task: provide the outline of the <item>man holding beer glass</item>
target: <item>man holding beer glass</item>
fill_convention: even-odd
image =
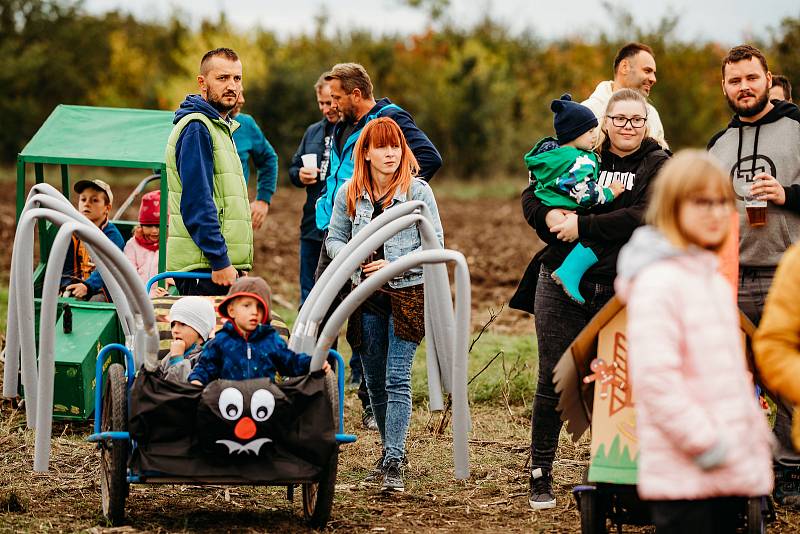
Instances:
[[[754,324],[759,324],[767,295],[780,259],[789,246],[800,239],[800,112],[794,104],[769,99],[772,77],[763,54],[756,47],[741,45],[730,50],[722,62],[722,89],[734,115],[726,129],[716,134],[709,143],[708,150],[730,171],[740,217],[740,234],[739,247],[740,273],[738,289],[738,305]],[[791,415],[780,404],[774,429],[781,446],[776,456],[777,464],[800,464],[800,456],[792,450],[790,437]],[[800,504],[800,494],[796,498]]]
[[[727,128],[713,136],[707,148],[730,172],[740,214],[740,264],[739,307],[757,326],[777,263],[789,245],[800,239],[800,110],[791,103],[768,100],[771,77],[765,58],[759,50],[749,45],[741,45],[731,49],[722,64],[722,88],[729,105],[735,114]]]

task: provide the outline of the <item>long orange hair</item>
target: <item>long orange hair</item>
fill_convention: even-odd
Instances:
[[[354,169],[352,178],[349,183],[346,198],[347,212],[351,217],[355,217],[355,205],[365,190],[373,202],[377,199],[372,198],[372,179],[370,163],[366,159],[369,149],[390,146],[401,146],[401,157],[398,167],[389,183],[383,203],[384,208],[390,204],[394,195],[399,191],[407,193],[413,176],[417,175],[419,168],[418,162],[408,145],[404,135],[398,124],[392,118],[382,117],[369,121],[363,129],[356,142],[353,153]]]

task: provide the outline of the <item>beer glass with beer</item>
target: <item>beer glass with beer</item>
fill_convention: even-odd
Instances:
[[[746,193],[744,197],[744,202],[746,214],[748,222],[751,227],[758,227],[766,225],[767,207],[767,201],[752,195],[751,192],[752,187],[755,181],[746,184]]]

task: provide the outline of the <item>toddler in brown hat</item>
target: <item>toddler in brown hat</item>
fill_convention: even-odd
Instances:
[[[228,321],[211,341],[204,346],[202,354],[188,379],[194,385],[205,385],[216,379],[241,380],[268,377],[274,381],[276,372],[286,376],[300,376],[308,373],[312,356],[304,353],[299,354],[289,349],[284,341],[270,323],[271,290],[263,278],[246,276],[239,278],[233,283],[227,296],[218,306],[218,313]],[[327,372],[331,369],[326,361],[322,369]]]

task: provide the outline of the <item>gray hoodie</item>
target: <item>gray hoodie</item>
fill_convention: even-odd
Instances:
[[[740,214],[740,265],[747,267],[775,267],[786,249],[794,242],[800,240],[800,111],[793,103],[773,101],[774,108],[761,119],[752,123],[744,123],[735,115],[726,129],[716,134],[708,144],[708,150],[722,165],[724,170],[730,173],[737,200],[736,204]],[[762,172],[774,176],[783,187],[787,198],[783,207],[769,203],[766,226],[755,228],[748,225],[744,209],[743,194],[755,175]]]

